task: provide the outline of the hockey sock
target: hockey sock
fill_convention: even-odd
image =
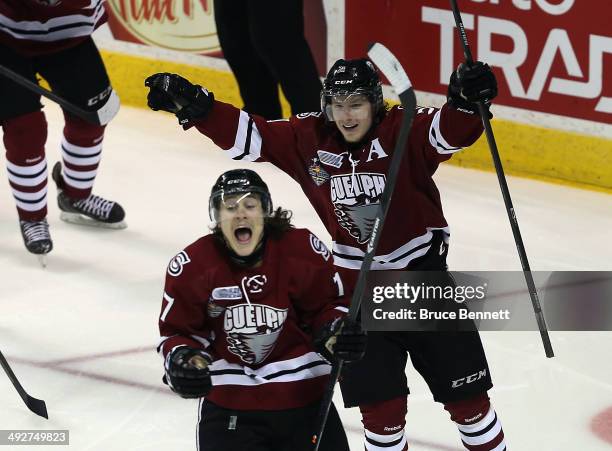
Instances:
[[[40,110],[3,121],[2,125],[4,133],[3,139],[6,152],[6,161],[9,183],[12,189],[20,219],[28,221],[40,221],[47,216],[47,163],[45,157],[45,145],[47,137],[47,123],[44,115]]]
[[[451,414],[451,418],[456,424],[460,434],[464,447],[471,451],[502,451],[506,450],[506,445],[504,439],[504,435],[501,424],[494,409],[492,407],[486,392],[473,398],[445,404],[445,409]]]
[[[63,178],[65,183],[64,192],[70,199],[83,199],[88,197],[92,190],[101,156],[104,127],[91,124],[66,112],[65,119],[64,136],[62,140]]]
[[[408,444],[404,432],[405,422],[405,418],[407,411],[407,398],[403,396],[389,400],[360,406],[365,433],[365,440],[364,444],[367,451],[408,451]]]

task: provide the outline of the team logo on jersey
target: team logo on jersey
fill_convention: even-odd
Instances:
[[[384,174],[374,173],[357,173],[353,174],[336,175],[331,178],[330,185],[331,198],[339,225],[345,229],[356,239],[359,244],[364,244],[369,240],[377,211],[385,186],[386,179]]]
[[[288,309],[278,309],[265,305],[249,303],[226,307],[224,319],[224,329],[227,335],[228,350],[239,357],[243,361],[249,364],[259,364],[268,357],[273,349],[287,317]]]
[[[310,243],[314,252],[318,254],[322,255],[325,261],[328,261],[330,257],[330,253],[328,249],[323,242],[320,241],[317,237],[312,234],[310,234]]]
[[[216,287],[212,292],[207,305],[207,309],[208,315],[212,318],[218,317],[226,309],[225,304],[229,301],[235,301],[243,298],[242,290],[237,286]]]
[[[325,165],[331,166],[337,168],[341,167],[344,159],[344,155],[348,153],[346,152],[339,154],[332,153],[324,150],[317,150],[317,155],[321,163]]]
[[[300,119],[304,119],[310,117],[317,117],[321,116],[322,112],[318,111],[320,112],[308,112],[298,113],[296,116],[296,118]],[[285,119],[283,120],[287,120],[289,119]]]
[[[171,260],[168,266],[168,274],[175,277],[180,275],[182,273],[184,265],[185,265],[191,261],[188,255],[185,251],[181,251]]]
[[[327,182],[330,178],[330,174],[322,168],[319,162],[319,158],[313,158],[311,163],[308,168],[308,172],[311,177],[317,186],[321,186],[323,183]]]
[[[260,293],[263,291],[264,286],[267,281],[267,277],[264,275],[255,275],[250,277],[244,277],[242,280],[243,286],[245,286],[248,291],[253,294]]]

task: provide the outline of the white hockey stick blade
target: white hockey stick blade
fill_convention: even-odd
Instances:
[[[410,80],[396,57],[383,45],[379,43],[373,43],[368,50],[368,56],[375,64],[390,82],[398,96],[400,95],[412,87]]]

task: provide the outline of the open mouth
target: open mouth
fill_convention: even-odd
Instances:
[[[249,243],[252,236],[252,230],[248,227],[238,227],[234,232],[234,234],[237,240],[240,244],[245,244]]]
[[[351,130],[357,127],[359,125],[357,124],[353,124],[349,125],[345,124],[344,123],[343,128],[347,130]]]

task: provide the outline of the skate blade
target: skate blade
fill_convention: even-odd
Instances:
[[[124,220],[116,223],[107,223],[95,220],[83,215],[77,213],[61,212],[60,215],[60,219],[68,223],[93,227],[112,229],[125,229],[127,225]]]
[[[37,255],[36,256],[38,261],[42,268],[46,268],[47,266],[47,254],[39,254]]]

